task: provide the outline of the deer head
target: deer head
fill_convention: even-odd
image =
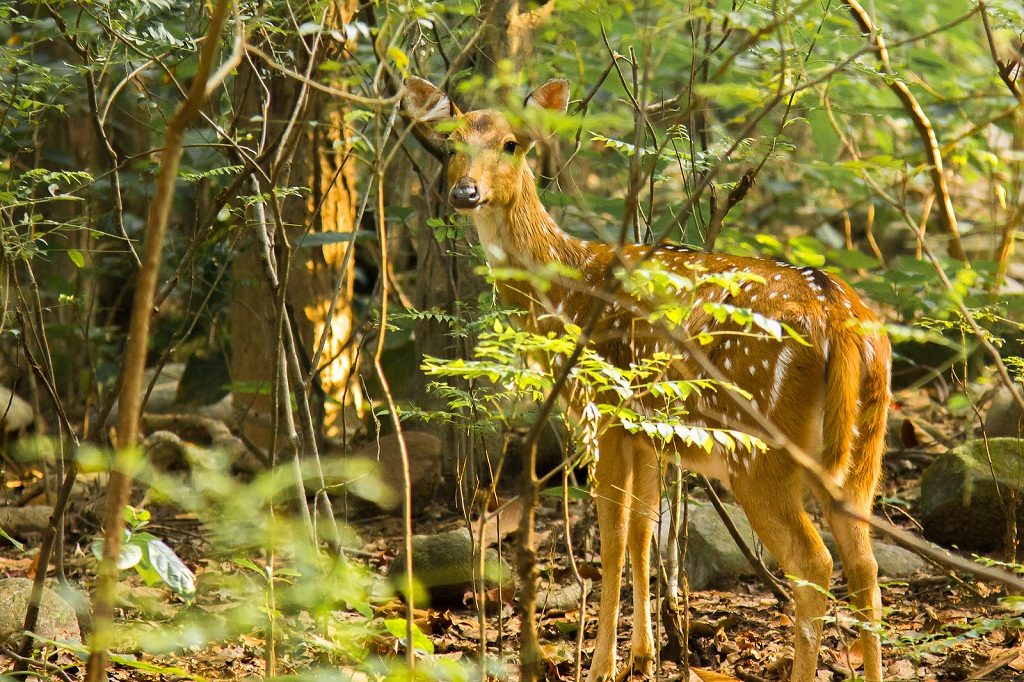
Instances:
[[[448,158],[447,171],[450,189],[449,198],[451,205],[460,213],[471,214],[486,206],[506,208],[522,195],[525,187],[533,188],[533,179],[524,157],[541,135],[535,128],[521,124],[513,125],[507,116],[496,110],[482,109],[463,114],[446,94],[428,81],[411,76],[405,80],[406,92],[403,100],[404,107],[423,132],[443,145]],[[564,113],[568,105],[569,83],[564,79],[554,79],[533,91],[526,99],[524,105]]]

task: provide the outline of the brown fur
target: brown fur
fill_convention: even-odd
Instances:
[[[862,333],[851,321],[869,326],[875,319],[850,287],[822,271],[758,259],[725,256],[665,247],[652,257],[664,267],[692,276],[694,266],[710,273],[744,272],[761,277],[765,283],[748,283],[736,294],[708,284],[695,291],[698,300],[681,331],[693,337],[707,331],[715,339],[703,349],[719,372],[752,395],[751,406],[798,448],[813,455],[842,488],[853,508],[867,514],[878,482],[889,396],[890,345],[881,333]],[[678,440],[661,449],[649,439],[608,423],[600,436],[594,487],[600,525],[602,570],[601,613],[589,682],[613,678],[621,575],[627,548],[633,564],[634,618],[630,667],[649,674],[654,656],[649,590],[651,537],[659,503],[659,479],[666,456],[678,456],[685,467],[712,475],[730,485],[757,533],[788,574],[827,588],[833,563],[804,507],[806,479],[780,446],[759,454],[716,447],[709,453]],[[521,281],[499,283],[502,300],[529,312],[523,325],[538,332],[559,331],[567,321],[581,326],[610,265],[632,266],[647,253],[644,246],[615,247],[576,239],[561,231],[541,204],[525,156],[534,136],[514,128],[501,113],[487,110],[455,115],[457,126],[445,142],[453,152],[448,167],[450,184],[469,183],[479,191],[480,205],[462,210],[473,218],[489,264],[532,270],[556,261],[582,272],[582,282],[539,289]],[[621,293],[608,306],[594,332],[595,346],[605,358],[623,367],[660,349],[676,351],[657,327],[634,314],[639,302]],[[826,511],[826,518],[834,532],[859,616],[875,624],[881,615],[877,571],[867,526],[851,517]],[[814,678],[826,599],[817,589],[797,586],[794,591],[796,619],[792,681],[809,682]],[[690,397],[685,405],[695,425],[736,429],[772,438],[740,408],[732,394],[723,391]],[[717,324],[701,305],[708,300],[748,308],[795,328],[810,344],[759,337],[731,323]],[[444,94],[416,79],[404,102],[420,125],[431,126],[457,111]],[[526,104],[564,111],[568,96],[568,83],[554,80],[531,95]],[[861,637],[866,679],[881,680],[881,658],[878,637],[865,629]],[[666,378],[700,378],[704,370],[691,357],[675,363]],[[648,398],[634,401],[637,410],[657,408],[658,402]],[[517,142],[514,154],[502,150],[509,141]],[[569,404],[569,414],[579,414],[584,406]]]

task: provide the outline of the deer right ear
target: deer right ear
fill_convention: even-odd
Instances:
[[[403,107],[408,113],[409,117],[426,133],[431,137],[437,139],[445,139],[449,132],[437,130],[438,124],[452,120],[461,114],[459,110],[445,93],[428,81],[411,75],[404,80],[405,92],[402,99]]]

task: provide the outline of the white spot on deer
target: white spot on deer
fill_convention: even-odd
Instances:
[[[755,375],[756,371],[756,367],[754,365],[750,365],[749,368],[749,372],[752,376]]]
[[[732,339],[728,339],[724,341],[723,345],[723,349],[727,349],[731,348],[732,343]]]
[[[791,347],[787,345],[783,347],[776,364],[772,382],[772,386],[769,401],[769,412],[774,410],[780,397],[785,380],[786,373],[789,366],[793,359],[794,353]]]
[[[778,296],[778,292],[776,291],[771,291],[769,294],[769,299],[774,299]]]
[[[826,301],[826,297],[823,295],[818,295],[817,298],[818,301],[824,302]]]
[[[769,369],[770,365],[770,360],[766,358],[766,359],[762,360],[762,366],[765,370]]]
[[[732,362],[730,358],[725,358],[723,365],[726,370],[731,370],[732,368]]]
[[[782,277],[781,273],[778,273],[774,275],[772,279],[775,281],[781,281]]]

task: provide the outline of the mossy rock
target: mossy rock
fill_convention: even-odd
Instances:
[[[466,593],[472,589],[478,563],[470,533],[464,528],[433,535],[416,535],[412,539],[414,578],[427,594],[416,594],[416,604],[422,603],[423,597],[429,597],[430,605],[461,604]],[[499,586],[509,590],[514,589],[511,568],[494,548],[486,550],[484,558],[484,583],[487,590]],[[406,559],[404,553],[398,556],[387,574],[394,588],[400,592],[404,591],[404,578]]]
[[[1004,504],[1015,494],[1020,498],[1024,495],[1024,440],[1013,438],[991,438],[987,440],[974,440],[939,456],[924,473],[921,486],[922,523],[926,537],[938,543],[966,550],[986,551],[1003,548],[1006,525]],[[1017,503],[1017,526],[1024,524],[1024,499]]]
[[[40,605],[39,615],[35,632],[46,638],[67,641],[82,642],[76,613],[73,607],[53,590],[49,588],[44,588]],[[0,643],[6,643],[15,638],[20,636],[34,581],[24,578],[9,578],[0,580]]]

